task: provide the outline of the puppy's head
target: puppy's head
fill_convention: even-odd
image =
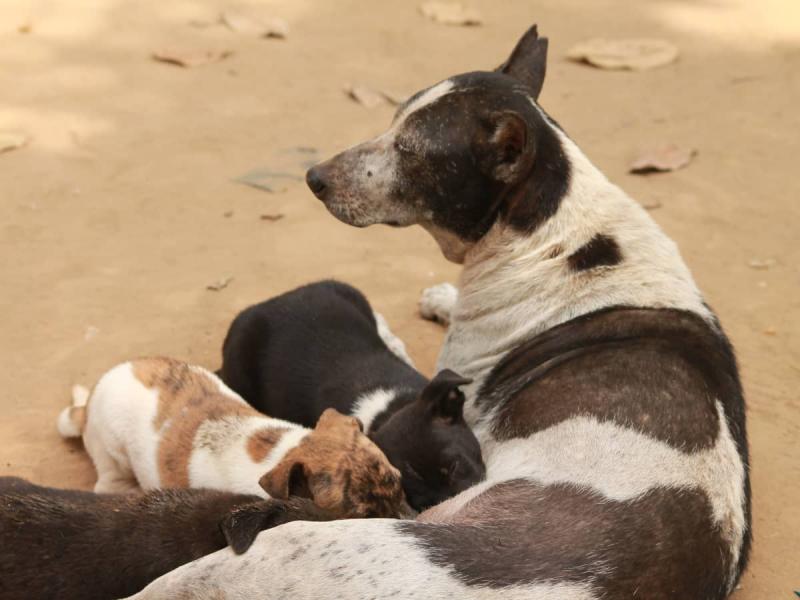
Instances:
[[[530,228],[554,212],[553,197],[563,192],[565,174],[560,176],[563,158],[553,126],[535,102],[544,81],[547,41],[538,37],[535,26],[523,36],[507,61],[495,71],[460,74],[420,92],[399,108],[388,132],[354,147],[307,171],[307,184],[333,215],[347,224],[361,227],[378,223],[400,226],[420,224],[432,233],[448,259],[461,263],[465,253],[500,217],[517,227]]]
[[[363,432],[361,424],[356,418],[342,415],[333,409],[327,409],[320,418],[314,430],[289,452],[276,467],[261,478],[260,485],[273,498],[284,499],[295,496],[311,499],[317,506],[341,518],[408,516],[410,512],[402,489],[400,472],[391,464],[383,453]]]
[[[482,480],[486,474],[479,443],[462,416],[465,397],[458,387],[472,382],[449,370],[442,370],[424,389],[417,400],[393,414],[387,422],[372,435],[373,439],[385,453],[391,462],[399,467],[402,473],[404,490],[410,504],[415,510],[422,511],[443,501],[461,492]]]

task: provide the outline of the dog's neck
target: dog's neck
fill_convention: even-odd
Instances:
[[[467,396],[472,396],[488,373],[506,353],[545,330],[581,315],[610,306],[667,307],[693,311],[712,321],[713,319],[675,245],[640,206],[604,176],[565,134],[557,131],[571,170],[569,186],[556,214],[531,233],[524,233],[500,221],[466,253],[459,283],[459,299],[451,315],[451,324],[438,363],[438,369],[449,368],[475,380]],[[617,264],[577,270],[574,255],[599,234],[612,241],[620,256]]]

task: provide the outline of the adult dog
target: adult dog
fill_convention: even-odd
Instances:
[[[150,586],[141,597],[292,598],[630,599],[718,600],[730,594],[747,560],[750,538],[750,506],[744,405],[733,352],[713,313],[704,302],[674,244],[633,200],[608,181],[536,102],[544,78],[547,43],[532,29],[523,36],[508,60],[497,71],[460,74],[419,93],[401,107],[388,131],[313,168],[306,180],[334,216],[353,226],[422,224],[438,242],[447,258],[464,264],[456,305],[442,308],[452,322],[438,363],[475,380],[466,390],[468,416],[481,442],[487,467],[486,481],[421,515],[417,522],[374,520],[289,524],[261,534],[245,558],[223,551],[179,569]]]

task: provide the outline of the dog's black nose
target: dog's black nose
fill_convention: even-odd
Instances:
[[[326,181],[324,180],[322,170],[318,165],[308,170],[306,176],[306,183],[314,195],[321,200],[327,187]]]

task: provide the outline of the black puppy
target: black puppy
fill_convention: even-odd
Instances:
[[[363,294],[351,286],[335,281],[323,281],[302,287],[246,309],[236,317],[226,337],[223,348],[223,365],[218,373],[225,382],[256,408],[269,415],[312,427],[320,414],[328,407],[359,417],[370,437],[402,473],[403,485],[409,504],[419,511],[432,506],[466,489],[482,479],[485,473],[478,442],[463,418],[464,395],[457,389],[470,381],[446,369],[429,381],[388,347],[400,342],[386,328],[378,326],[375,314]]]
[[[329,516],[309,501],[297,498],[284,501],[203,489],[156,490],[143,494],[102,494],[37,486],[17,477],[0,477],[0,597],[4,600],[110,600],[134,594],[155,579],[177,567],[230,545],[237,554],[246,551],[260,531],[293,520],[330,520]]]

